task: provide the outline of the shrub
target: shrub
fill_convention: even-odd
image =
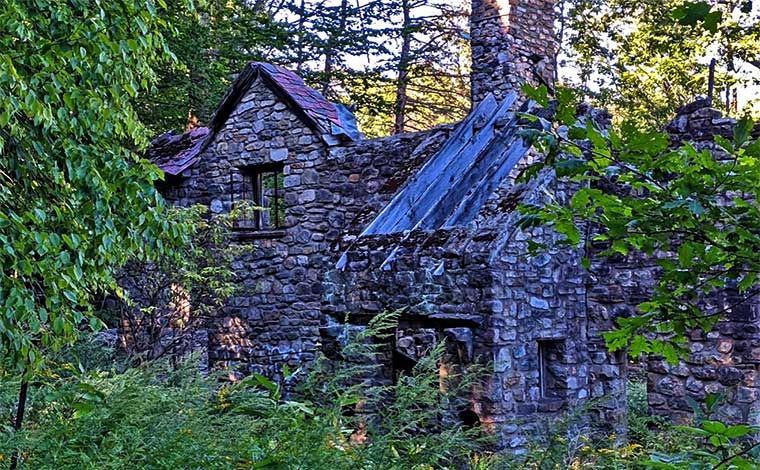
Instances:
[[[303,376],[295,390],[285,394],[279,385],[255,374],[235,384],[221,381],[221,375],[205,377],[191,360],[177,368],[167,360],[154,361],[145,367],[125,368],[112,358],[109,367],[91,363],[89,370],[72,366],[77,362],[62,362],[33,386],[27,423],[21,432],[0,434],[0,454],[6,458],[19,449],[22,468],[39,470],[98,469],[234,469],[247,468],[310,469],[425,469],[468,468],[473,461],[482,469],[496,460],[479,456],[482,443],[477,431],[443,423],[443,417],[463,387],[471,386],[471,375],[464,373],[442,388],[437,368],[443,349],[440,345],[408,375],[394,384],[370,385],[366,379],[377,372],[367,356],[378,353],[372,340],[379,332],[377,324],[351,342],[343,354],[354,359],[336,364],[321,360],[309,371],[285,372],[286,380],[296,381]],[[0,406],[9,407],[15,402],[16,381],[4,379],[0,385]]]
[[[672,436],[672,430],[669,426],[669,421],[663,417],[650,414],[648,407],[646,381],[637,380],[639,381],[630,381],[627,388],[628,410],[628,417],[627,421],[628,429],[628,438],[631,443],[637,444],[647,449],[655,449],[672,448],[673,443],[669,443],[663,438]]]

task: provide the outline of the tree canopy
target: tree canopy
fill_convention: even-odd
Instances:
[[[6,367],[32,375],[48,351],[74,341],[82,323],[98,328],[99,322],[93,315],[93,296],[109,289],[116,291],[114,272],[130,255],[146,256],[164,251],[165,243],[183,238],[181,227],[164,218],[162,201],[152,184],[160,176],[157,168],[134,153],[146,143],[146,132],[135,111],[132,100],[148,89],[155,77],[152,67],[169,54],[161,29],[169,27],[161,13],[168,9],[163,0],[130,0],[112,3],[92,0],[46,1],[8,0],[0,19],[0,100],[4,103],[0,115],[0,260],[3,273],[0,282],[0,353]]]
[[[469,109],[468,50],[465,31],[467,2],[409,1],[286,0],[281,2],[263,1],[254,2],[210,0],[201,4],[196,12],[169,10],[160,12],[169,49],[175,54],[176,60],[167,59],[156,65],[158,80],[150,94],[140,96],[136,103],[141,118],[153,134],[207,122],[230,83],[249,60],[260,60],[285,66],[303,76],[309,84],[330,99],[354,106],[362,130],[371,138],[396,132],[428,129],[437,124],[461,119]]]
[[[601,105],[614,111],[618,120],[654,131],[669,119],[677,108],[701,96],[707,95],[711,60],[715,61],[714,88],[714,104],[733,114],[739,113],[738,91],[747,91],[757,86],[760,75],[760,6],[748,0],[713,1],[655,0],[632,1],[626,0],[561,0],[560,5],[560,31],[563,53],[560,65],[568,78],[566,85],[575,86]]]

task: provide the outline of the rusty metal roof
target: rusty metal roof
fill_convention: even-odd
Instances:
[[[303,121],[322,137],[328,145],[335,145],[343,141],[355,141],[361,139],[354,116],[344,106],[330,102],[322,94],[310,87],[295,73],[282,67],[267,63],[251,62],[241,72],[221,101],[207,127],[199,127],[181,134],[167,133],[160,136],[152,142],[146,156],[160,167],[167,174],[176,176],[195,164],[203,151],[222,127],[252,84],[258,79],[262,79],[278,97],[284,101]]]

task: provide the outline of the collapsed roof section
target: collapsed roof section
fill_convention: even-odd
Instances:
[[[411,177],[394,197],[363,231],[360,236],[341,256],[336,265],[336,269],[345,270],[352,247],[364,237],[371,238],[378,235],[398,234],[396,237],[379,237],[398,240],[396,247],[391,250],[379,268],[387,271],[404,243],[416,234],[467,225],[477,217],[484,205],[530,149],[530,143],[520,134],[519,114],[512,110],[518,95],[512,91],[500,104],[490,93],[457,128],[440,150],[436,153]],[[533,102],[525,102],[519,111],[525,112],[533,106]],[[440,273],[444,266],[442,261],[433,273]]]
[[[354,115],[343,105],[330,102],[322,94],[308,86],[301,77],[282,67],[266,63],[250,62],[238,76],[218,106],[207,127],[196,128],[181,134],[171,132],[163,134],[152,142],[146,156],[167,174],[177,176],[197,162],[201,154],[212,141],[217,132],[221,129],[253,83],[260,79],[297,115],[322,138],[327,145],[333,146],[345,141],[359,141],[361,137]]]
[[[145,156],[167,174],[174,176],[178,175],[194,164],[207,142],[211,130],[207,127],[198,127],[182,133],[168,132],[161,135],[152,141]]]
[[[518,96],[513,91],[499,104],[490,93],[462,123],[437,154],[430,158],[365,229],[362,235],[377,235],[418,230],[432,230],[464,225],[475,218],[485,202],[528,151],[529,146],[519,134],[518,117],[512,108]]]

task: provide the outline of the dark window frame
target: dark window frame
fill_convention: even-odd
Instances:
[[[242,177],[242,181],[235,192],[234,180],[231,174],[230,187],[234,207],[236,202],[248,202],[257,207],[266,207],[266,191],[271,188],[274,193],[271,198],[272,207],[267,210],[255,210],[248,214],[244,214],[233,222],[232,228],[245,238],[264,238],[280,236],[284,235],[285,230],[284,209],[284,190],[283,186],[284,174],[284,165],[280,163],[266,163],[239,167],[238,171]],[[273,182],[273,188],[265,187],[269,176]],[[265,219],[268,213],[270,218]]]

